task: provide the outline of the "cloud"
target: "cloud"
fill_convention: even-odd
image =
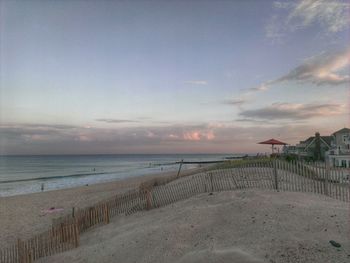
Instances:
[[[272,126],[264,125],[264,123],[254,123],[248,127],[244,126],[238,126],[234,123],[206,123],[195,125],[174,125],[151,127],[147,126],[122,128],[91,128],[77,127],[70,129],[57,129],[50,127],[43,130],[44,124],[36,128],[23,124],[0,125],[0,154],[100,154],[107,153],[111,154],[136,153],[218,153],[228,152],[243,153],[255,152],[262,148],[256,143],[267,138],[276,137],[289,143],[295,143],[313,134],[317,129],[322,135],[331,134],[338,127],[318,127],[297,124],[293,121],[290,125],[278,125]]]
[[[36,129],[53,130],[68,130],[77,128],[78,126],[62,124],[48,124],[28,123],[23,125],[29,129]],[[2,124],[5,126],[10,126],[13,124]],[[14,126],[16,126],[15,124]]]
[[[203,80],[189,80],[184,82],[185,84],[198,85],[206,85],[208,84],[207,81]]]
[[[317,85],[322,85],[326,84],[333,85],[337,85],[349,82],[350,76],[345,74],[338,73],[350,65],[350,47],[349,49],[336,52],[331,52],[323,53],[319,55],[306,59],[302,64],[295,68],[285,75],[278,79],[277,79],[269,84],[287,81],[300,81],[311,82]]]
[[[347,1],[333,0],[301,0],[297,2],[281,2],[277,1],[273,3],[274,9],[279,12],[273,15],[272,15],[265,27],[265,36],[275,42],[280,42],[286,36],[295,31],[304,29],[315,24],[319,25],[322,31],[329,35],[335,33],[342,31],[348,28],[350,23],[350,17],[349,15],[350,5]]]
[[[229,105],[240,106],[246,103],[247,101],[248,100],[241,98],[237,98],[239,99],[231,99],[223,100],[222,103],[223,104]]]
[[[304,104],[282,103],[275,103],[270,106],[265,107],[257,109],[250,110],[246,110],[242,111],[239,115],[245,118],[249,118],[261,120],[302,120],[314,118],[319,117],[325,117],[337,115],[344,113],[344,105],[335,103],[333,104],[329,103],[323,104]]]
[[[35,124],[0,124],[0,142],[4,142],[23,143],[39,141],[60,141],[64,137],[72,133],[76,133],[78,126],[63,125]]]
[[[273,44],[274,43],[281,43],[285,35],[285,32],[281,29],[283,29],[280,24],[279,21],[280,19],[278,15],[273,15],[269,20],[265,26],[265,37],[271,40]]]
[[[344,2],[336,0],[303,0],[298,2],[291,11],[288,16],[287,21],[291,25],[294,30],[307,27],[315,23],[317,23],[321,25],[323,29],[329,32],[334,33],[341,31],[348,27],[350,22],[349,17],[349,13],[350,5],[348,2]]]
[[[21,153],[28,153],[22,149],[29,149],[34,152],[38,149],[46,149],[47,153],[60,153],[60,149],[64,153],[68,153],[74,151],[74,145],[78,150],[83,144],[96,152],[99,149],[105,149],[100,151],[111,152],[110,147],[114,147],[114,151],[121,151],[121,149],[127,152],[129,147],[149,147],[150,149],[160,144],[178,143],[182,145],[190,142],[203,143],[215,140],[215,128],[205,125],[185,125],[149,126],[118,128],[112,128],[76,127],[73,129],[63,129],[45,125],[17,124],[10,124],[6,125],[0,124],[0,145],[3,152],[10,147],[11,151],[24,151]],[[97,146],[96,151],[92,147]]]
[[[270,88],[269,87],[270,82],[267,82],[263,83],[260,85],[256,87],[250,88],[249,91],[257,92],[262,91],[266,91]]]
[[[193,141],[210,140],[216,139],[213,131],[209,130],[210,131],[201,132],[203,131],[195,131],[187,132],[183,134],[183,138],[184,140]]]
[[[264,124],[273,124],[272,122],[265,120],[260,120],[249,118],[242,118],[234,120],[237,122],[249,123]]]
[[[140,122],[136,120],[122,119],[114,119],[106,118],[108,119],[102,118],[101,119],[97,119],[95,120],[99,122],[112,123],[135,123]]]
[[[349,67],[350,63],[350,48],[345,49],[331,52],[324,52],[315,56],[306,59],[298,66],[293,69],[283,76],[273,80],[267,81],[261,84],[257,87],[248,89],[248,92],[266,91],[273,85],[285,82],[297,82],[310,83],[318,86],[323,85],[328,85],[335,86],[343,84],[350,82],[350,76],[343,72],[348,72]]]
[[[273,3],[273,7],[276,8],[283,8],[281,9],[289,8],[293,7],[294,4],[291,2],[282,2],[276,1],[274,2]]]

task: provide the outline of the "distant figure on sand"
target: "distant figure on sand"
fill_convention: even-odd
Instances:
[[[44,183],[42,183],[41,186],[41,191],[44,191]]]

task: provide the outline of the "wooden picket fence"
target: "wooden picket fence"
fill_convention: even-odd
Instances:
[[[9,263],[30,263],[37,259],[72,249],[79,246],[79,238],[80,234],[98,225],[109,223],[112,217],[128,215],[141,211],[160,207],[204,193],[254,188],[280,191],[305,192],[325,195],[346,202],[350,202],[349,170],[328,168],[324,165],[299,162],[289,162],[276,159],[272,160],[254,160],[243,162],[233,162],[213,170],[183,177],[171,176],[153,179],[141,184],[138,189],[133,189],[92,206],[75,210],[74,213],[54,220],[51,229],[28,240],[19,240],[13,246],[0,250],[0,262]]]
[[[79,232],[76,224],[72,224],[68,225],[62,225],[53,227],[47,231],[40,234],[32,238],[25,241],[18,239],[16,244],[13,245],[4,249],[0,250],[0,262],[11,262],[30,263],[37,259],[48,256],[68,250],[72,249],[79,246]]]

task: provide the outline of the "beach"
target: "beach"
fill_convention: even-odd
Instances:
[[[113,218],[110,224],[94,228],[81,236],[79,248],[39,260],[39,262],[126,262],[143,262],[198,263],[223,262],[256,263],[260,262],[273,263],[310,263],[315,262],[326,263],[341,263],[348,262],[350,255],[349,226],[348,204],[321,195],[300,193],[254,190],[247,190],[229,191],[210,194],[206,193],[157,209],[137,213],[127,217],[123,216]],[[339,249],[329,243],[331,239],[342,245]]]
[[[52,220],[66,214],[72,213],[72,207],[81,208],[89,206],[120,193],[139,186],[143,182],[152,178],[176,175],[177,171],[151,175],[139,176],[106,183],[95,184],[91,185],[73,188],[58,190],[36,193],[6,197],[0,197],[0,247],[5,247],[16,242],[18,238],[23,239],[31,238],[36,234],[40,233],[46,230],[51,226]],[[186,175],[195,173],[204,168],[196,168],[187,170],[181,171],[181,175]]]
[[[81,233],[79,247],[48,257],[40,258],[37,262],[114,262],[119,259],[125,262],[204,262],[277,263],[346,262],[350,257],[349,207],[347,202],[340,201],[322,194],[302,192],[302,188],[297,192],[289,192],[291,173],[278,170],[280,191],[276,191],[269,176],[272,172],[271,168],[250,167],[244,168],[244,175],[234,168],[235,180],[231,182],[232,174],[218,170],[202,174],[198,173],[211,167],[183,171],[180,178],[165,185],[155,194],[154,199],[163,196],[171,199],[171,193],[182,198],[147,211],[145,210],[132,213],[123,213],[110,218],[110,221],[92,227]],[[175,176],[176,172],[136,177],[113,182],[55,191],[1,198],[1,228],[1,246],[8,246],[19,238],[23,240],[48,229],[54,219],[72,213],[72,208],[88,207],[115,195],[137,187],[141,184],[145,187],[159,185],[160,179]],[[197,189],[197,194],[192,195],[188,188]],[[329,242],[334,241],[340,244],[339,249]],[[305,185],[307,181],[304,177],[301,185]],[[162,198],[153,201],[161,202]]]

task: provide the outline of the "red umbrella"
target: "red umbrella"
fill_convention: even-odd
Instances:
[[[286,145],[288,144],[275,139],[271,139],[266,141],[260,142],[257,144],[270,144],[272,148],[272,152],[273,154],[274,145]]]

